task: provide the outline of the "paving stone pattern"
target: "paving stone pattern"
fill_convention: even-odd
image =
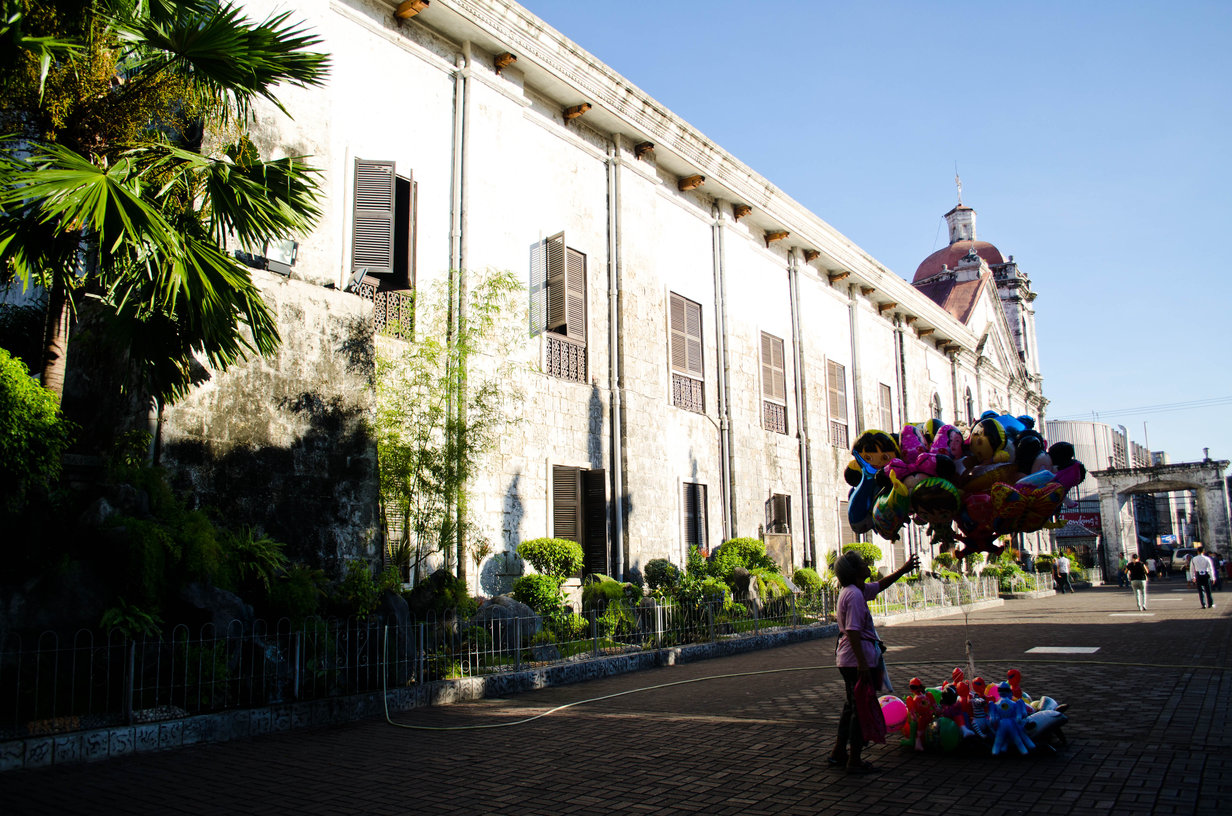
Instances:
[[[1215,610],[1201,610],[1193,593],[1176,580],[1152,584],[1149,616],[1114,616],[1136,610],[1131,591],[1103,586],[1067,595],[1021,600],[946,618],[882,627],[893,679],[901,691],[914,674],[935,685],[964,663],[964,642],[971,640],[979,674],[999,681],[1011,666],[1022,670],[1024,689],[1070,703],[1069,747],[1056,755],[919,754],[893,744],[868,750],[880,773],[854,778],[825,768],[843,693],[830,638],[468,703],[418,709],[395,715],[395,722],[421,726],[480,726],[466,731],[419,731],[393,727],[380,719],[88,763],[14,771],[0,775],[0,808],[5,814],[90,813],[167,814],[293,813],[298,814],[574,814],[591,813],[820,814],[991,816],[1003,814],[1224,814],[1232,804],[1232,659],[1232,613],[1219,592]],[[1092,655],[1028,654],[1033,646],[1099,646]],[[560,705],[607,696],[518,725],[495,727]]]

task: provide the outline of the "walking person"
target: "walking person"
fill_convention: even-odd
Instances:
[[[1147,610],[1146,592],[1148,577],[1148,568],[1139,558],[1138,554],[1134,553],[1126,568],[1126,574],[1130,584],[1133,589],[1138,608],[1143,611]]]
[[[1056,559],[1056,566],[1058,589],[1062,594],[1067,590],[1071,593],[1075,592],[1070,579],[1070,560],[1063,553]]]
[[[1204,554],[1204,548],[1202,544],[1198,544],[1195,548],[1195,553],[1189,560],[1189,580],[1191,585],[1197,587],[1201,608],[1215,608],[1211,593],[1212,582],[1214,575],[1214,565],[1210,558]]]
[[[1118,572],[1118,587],[1123,588],[1129,586],[1129,581],[1126,571],[1129,563],[1123,554],[1119,557]]]
[[[840,633],[836,646],[836,664],[845,684],[845,700],[840,717],[836,741],[827,763],[834,768],[844,767],[849,774],[868,774],[875,770],[871,763],[861,760],[864,739],[855,699],[855,686],[859,679],[871,685],[875,691],[882,687],[880,667],[882,648],[867,602],[904,575],[918,567],[918,556],[913,554],[898,570],[878,582],[866,583],[871,574],[868,566],[857,553],[849,551],[835,560],[833,570],[841,586],[836,612]]]

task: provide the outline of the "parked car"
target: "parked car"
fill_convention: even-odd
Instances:
[[[1193,548],[1180,548],[1173,551],[1172,571],[1177,572],[1185,572],[1188,568],[1188,561],[1197,551]]]

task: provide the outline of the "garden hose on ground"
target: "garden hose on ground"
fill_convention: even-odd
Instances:
[[[436,726],[414,725],[396,722],[390,717],[387,687],[383,671],[383,695],[386,721],[395,727],[412,730],[433,731],[464,731],[506,727],[524,724],[569,708],[627,695],[705,681],[800,671],[822,671],[835,669],[833,665],[821,666],[807,666],[711,675],[636,688],[572,702],[557,706],[535,715],[507,722],[458,726]],[[1084,660],[1007,659],[1003,660],[982,660],[983,663],[1043,664],[1064,663],[1068,665],[1086,665],[1197,670],[1227,671],[1229,667]],[[953,661],[929,660],[887,662],[886,666],[899,666],[952,665]]]

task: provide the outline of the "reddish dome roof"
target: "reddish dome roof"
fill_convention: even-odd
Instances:
[[[977,254],[990,265],[1006,263],[1006,259],[998,249],[990,243],[983,241],[961,240],[931,254],[919,265],[913,279],[913,283],[922,281],[942,271],[943,264],[953,270],[962,258],[967,255],[973,245]]]

